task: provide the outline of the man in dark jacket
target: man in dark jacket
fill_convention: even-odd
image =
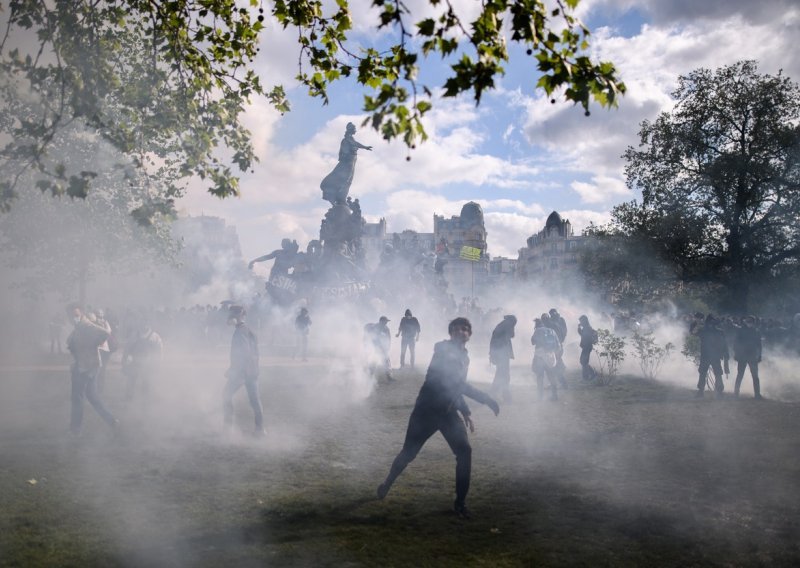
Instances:
[[[471,472],[471,449],[466,428],[474,432],[474,425],[464,395],[490,407],[495,415],[499,415],[499,405],[490,396],[468,384],[466,380],[469,363],[468,351],[465,346],[472,334],[471,322],[461,316],[450,322],[448,329],[450,339],[436,343],[434,353],[423,384],[410,417],[403,447],[395,459],[385,480],[377,489],[378,499],[384,499],[396,479],[416,456],[425,443],[435,432],[440,431],[456,457],[456,497],[453,508],[459,516],[468,517],[465,501],[469,488]]]
[[[598,337],[597,333],[591,325],[586,314],[579,317],[578,333],[580,337],[580,344],[581,352],[579,361],[582,369],[582,379],[586,381],[592,380],[596,374],[593,368],[589,365],[590,357],[594,344],[598,341]]]
[[[699,375],[697,396],[702,397],[705,391],[707,375],[710,366],[715,376],[714,386],[717,398],[721,398],[724,388],[722,377],[724,360],[724,371],[728,373],[729,352],[724,334],[718,325],[718,321],[712,314],[708,314],[702,327],[694,324],[692,332],[700,338],[700,352]]]
[[[410,365],[412,369],[415,367],[415,345],[418,340],[421,328],[418,319],[413,316],[410,309],[406,309],[404,316],[400,321],[396,337],[402,335],[401,343],[400,364],[401,368],[405,366],[405,357],[407,348],[410,353]]]
[[[244,324],[245,310],[241,305],[231,305],[228,310],[228,324],[236,326],[233,334],[230,355],[230,367],[225,374],[228,379],[223,392],[224,425],[228,431],[232,426],[234,409],[233,402],[233,396],[243,385],[246,389],[250,404],[254,412],[255,424],[255,436],[264,436],[263,419],[263,412],[259,394],[258,378],[259,374],[259,350],[256,335]]]
[[[515,326],[518,319],[513,315],[505,315],[503,320],[493,329],[490,341],[489,350],[490,363],[494,364],[496,368],[494,379],[491,388],[491,393],[502,393],[504,402],[508,404],[511,400],[510,383],[510,360],[514,359],[512,339],[515,335]]]
[[[567,333],[567,325],[565,320],[560,314],[556,308],[551,308],[548,313],[549,313],[551,324],[553,328],[556,332],[558,336],[560,342],[563,346]]]
[[[734,358],[737,362],[737,372],[734,391],[734,395],[738,397],[742,380],[747,366],[749,366],[753,382],[754,398],[757,400],[763,399],[760,393],[760,381],[758,371],[758,364],[761,360],[762,350],[762,342],[760,333],[755,327],[755,320],[754,316],[746,316],[743,321],[743,325],[737,329],[734,342]]]

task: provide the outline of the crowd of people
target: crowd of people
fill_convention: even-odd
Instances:
[[[66,312],[73,326],[65,345],[73,359],[71,367],[72,386],[70,432],[79,437],[82,428],[84,401],[88,402],[114,433],[119,433],[120,421],[102,402],[106,369],[113,353],[121,350],[120,363],[126,379],[126,400],[146,395],[149,384],[157,375],[164,348],[161,332],[154,329],[156,324],[175,340],[189,337],[197,341],[214,342],[225,335],[223,325],[232,326],[229,363],[222,392],[223,428],[229,432],[234,422],[234,395],[244,386],[253,413],[254,435],[262,438],[266,434],[259,390],[260,362],[258,328],[247,322],[259,319],[258,304],[254,303],[255,318],[250,318],[247,306],[227,301],[214,308],[210,306],[176,310],[126,310],[121,318],[112,311],[70,304]],[[465,396],[490,407],[496,416],[500,409],[497,399],[511,404],[511,362],[514,358],[513,341],[518,321],[515,315],[506,313],[494,327],[489,340],[489,360],[496,370],[487,394],[466,383],[470,358],[466,346],[473,332],[471,320],[460,315],[448,324],[449,339],[435,344],[431,361],[410,418],[404,442],[376,496],[385,498],[393,484],[431,436],[439,430],[456,456],[456,498],[453,509],[461,516],[469,516],[465,503],[471,470],[471,450],[467,431],[475,428]],[[711,386],[719,398],[724,392],[722,373],[728,374],[730,357],[738,363],[733,396],[738,397],[745,373],[750,371],[755,399],[761,400],[759,367],[766,344],[800,354],[800,314],[795,315],[787,324],[771,319],[723,317],[698,313],[678,319],[685,323],[687,334],[698,339],[698,398]],[[535,318],[530,343],[534,349],[531,365],[539,398],[544,399],[547,386],[550,401],[558,401],[558,392],[568,388],[564,350],[569,324],[555,307]],[[371,356],[373,374],[392,382],[390,318],[382,315],[377,322],[364,325],[364,345]],[[400,367],[416,368],[416,346],[421,334],[421,322],[406,308],[394,337],[400,337]],[[600,336],[585,314],[576,321],[582,381],[592,381],[598,375],[589,362]],[[296,346],[294,355],[306,361],[312,322],[308,308],[300,307],[294,319]],[[647,332],[654,322],[645,317],[618,314],[608,318],[613,324],[613,333]],[[51,351],[61,350],[59,322],[55,317],[50,326]]]

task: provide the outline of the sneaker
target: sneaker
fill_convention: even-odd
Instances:
[[[754,400],[761,401],[765,400],[764,399],[762,395],[758,394],[757,393],[754,397]]]
[[[459,518],[464,519],[471,519],[471,513],[464,503],[459,503],[457,500],[454,504],[454,511]]]
[[[257,427],[254,431],[254,437],[257,438],[263,438],[266,436],[266,432],[264,428],[263,427],[259,428]]]
[[[382,483],[378,486],[377,491],[377,497],[379,500],[383,500],[385,498],[389,491],[390,487],[386,483]]]
[[[696,399],[697,398],[702,398],[704,395],[704,390],[697,390],[694,395]]]

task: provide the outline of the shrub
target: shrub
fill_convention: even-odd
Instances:
[[[663,347],[657,344],[652,332],[641,332],[637,331],[632,338],[634,353],[639,362],[644,377],[651,380],[656,378],[659,368],[664,361],[674,349],[673,343],[668,343]]]
[[[615,335],[610,331],[606,329],[597,329],[598,337],[597,350],[600,372],[597,378],[600,384],[609,385],[617,373],[620,365],[624,361],[625,355],[625,341],[622,337]]]

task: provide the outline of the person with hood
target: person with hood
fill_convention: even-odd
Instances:
[[[401,341],[400,366],[401,368],[405,366],[405,357],[407,348],[410,354],[410,365],[413,370],[415,366],[415,346],[421,330],[419,322],[417,318],[413,316],[410,309],[406,309],[404,316],[400,321],[396,337],[403,335]]]
[[[515,335],[516,315],[505,315],[503,319],[494,329],[490,338],[489,353],[490,363],[494,364],[496,369],[494,379],[491,388],[491,393],[502,393],[503,401],[507,403],[511,402],[510,381],[510,362],[514,357],[512,339]]]
[[[394,460],[385,481],[377,487],[377,499],[385,498],[396,479],[415,458],[427,440],[437,431],[441,432],[456,457],[456,474],[454,510],[459,517],[468,518],[470,514],[465,503],[470,483],[472,450],[469,442],[467,430],[474,433],[474,425],[465,396],[488,406],[498,416],[500,409],[498,403],[490,396],[467,383],[469,360],[466,344],[472,335],[472,326],[467,318],[460,317],[451,321],[448,327],[449,339],[436,343],[433,356],[409,420],[403,447]]]

